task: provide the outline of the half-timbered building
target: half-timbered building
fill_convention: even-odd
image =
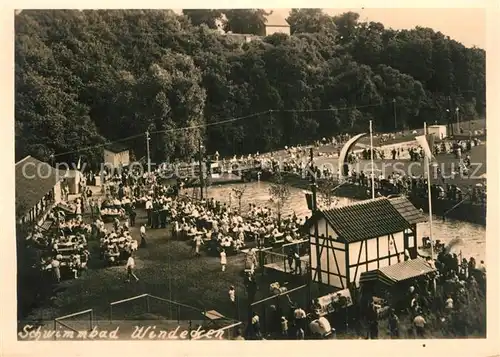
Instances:
[[[309,236],[311,281],[341,289],[359,285],[359,280],[362,273],[398,263],[417,256],[417,224],[426,221],[426,217],[418,210],[404,197],[389,198],[384,197],[375,199],[358,202],[351,205],[317,212],[305,223]]]

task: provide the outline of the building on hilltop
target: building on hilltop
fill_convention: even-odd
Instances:
[[[269,36],[276,33],[282,33],[290,36],[290,26],[284,17],[276,13],[272,12],[266,16],[265,28],[265,32],[264,36]],[[250,34],[244,34],[229,32],[225,33],[223,30],[223,20],[220,20],[217,24],[217,31],[240,43],[248,43],[258,39],[262,39],[263,36],[261,36]]]
[[[266,16],[267,20],[265,24],[265,36],[269,36],[276,33],[281,33],[285,34],[290,35],[290,26],[284,17],[274,12],[270,12],[272,13]]]

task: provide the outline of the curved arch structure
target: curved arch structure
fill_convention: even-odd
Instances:
[[[353,137],[345,144],[341,150],[338,161],[339,169],[339,177],[341,181],[344,177],[348,175],[348,161],[347,159],[349,151],[354,147],[358,140],[367,135],[369,134],[367,133],[363,133],[357,135]]]

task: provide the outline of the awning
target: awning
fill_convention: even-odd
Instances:
[[[426,275],[435,271],[435,268],[428,264],[427,261],[421,258],[417,258],[412,260],[409,260],[375,270],[362,273],[360,277],[360,283],[377,280],[389,285],[390,285],[410,279]]]
[[[360,279],[359,283],[362,284],[370,282],[374,282],[378,281],[390,286],[394,284],[394,282],[381,273],[380,272],[379,270],[374,270],[372,271],[364,272],[360,275]]]

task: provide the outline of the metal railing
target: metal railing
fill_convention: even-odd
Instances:
[[[144,299],[144,311],[148,313],[152,311],[151,305],[152,301],[156,301],[168,304],[168,316],[171,318],[175,316],[175,320],[179,321],[182,320],[189,320],[189,318],[182,318],[188,316],[182,316],[181,308],[183,308],[196,313],[200,319],[203,315],[203,310],[198,308],[177,302],[172,300],[166,299],[149,294],[143,294],[129,298],[116,301],[109,304],[109,321],[112,322],[113,318],[114,307],[121,304],[140,299]],[[175,308],[175,314],[173,308]]]
[[[267,268],[275,268],[275,270],[279,270],[285,273],[295,273],[295,267],[296,262],[294,258],[292,265],[294,266],[291,269],[288,262],[288,255],[286,254],[279,253],[268,250],[262,250],[261,253],[262,259],[261,266]],[[301,267],[302,273],[305,272],[309,263],[309,257],[300,257]]]
[[[236,330],[242,323],[226,317],[215,320],[211,320],[206,317],[206,311],[199,308],[149,294],[142,294],[137,296],[132,297],[112,302],[109,305],[109,322],[111,325],[116,317],[116,307],[120,305],[133,301],[142,300],[144,301],[139,303],[143,305],[141,309],[146,313],[151,313],[156,310],[160,310],[163,320],[165,315],[167,316],[166,320],[171,320],[176,321],[180,325],[183,321],[188,323],[188,335],[189,339],[203,339],[205,336],[196,336],[192,337],[191,333],[192,329],[192,324],[196,321],[203,321],[207,323],[207,326],[212,326],[214,330],[218,332],[223,331],[224,339],[233,338],[236,334]],[[166,308],[163,306],[158,309],[154,305],[155,301],[163,304],[167,304]],[[222,325],[220,324],[226,324],[226,326]]]
[[[78,329],[70,326],[66,323],[61,320],[67,320],[71,318],[87,314],[89,315],[89,326],[88,331],[92,331],[94,327],[94,318],[93,309],[88,309],[83,311],[82,311],[62,316],[54,319],[54,340],[58,339],[57,338],[57,333],[59,329],[58,327],[60,326],[74,333],[79,334],[83,329]],[[82,320],[75,320],[81,323]],[[63,336],[64,338],[64,333]]]

